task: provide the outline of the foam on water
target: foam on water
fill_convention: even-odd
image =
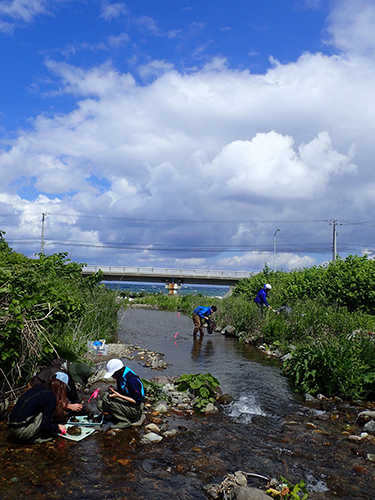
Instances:
[[[231,417],[238,422],[243,423],[250,423],[254,415],[266,416],[266,413],[261,409],[260,405],[256,401],[254,395],[244,395],[239,398],[239,400],[233,402],[231,405],[226,408],[227,415]]]

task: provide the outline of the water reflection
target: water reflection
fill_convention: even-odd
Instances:
[[[201,355],[201,350],[203,342],[203,336],[198,336],[200,337],[194,336],[193,339],[193,345],[191,353],[191,357],[193,361],[198,361]]]

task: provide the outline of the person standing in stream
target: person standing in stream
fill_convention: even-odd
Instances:
[[[205,319],[208,323],[209,322],[211,314],[217,311],[217,310],[216,306],[212,305],[211,307],[199,306],[198,307],[194,309],[192,316],[194,327],[193,335],[195,336],[200,331],[200,335],[204,335],[203,327],[203,323]]]

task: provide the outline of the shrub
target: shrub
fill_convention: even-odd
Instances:
[[[194,406],[198,412],[203,411],[209,403],[214,403],[218,389],[220,385],[219,381],[209,373],[205,374],[183,374],[176,382],[178,391],[185,391],[189,390],[195,397]]]

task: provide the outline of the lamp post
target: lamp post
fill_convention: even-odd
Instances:
[[[278,231],[280,231],[280,227],[279,229],[278,227],[274,233],[274,262],[273,269],[275,273],[276,267],[276,236]]]

